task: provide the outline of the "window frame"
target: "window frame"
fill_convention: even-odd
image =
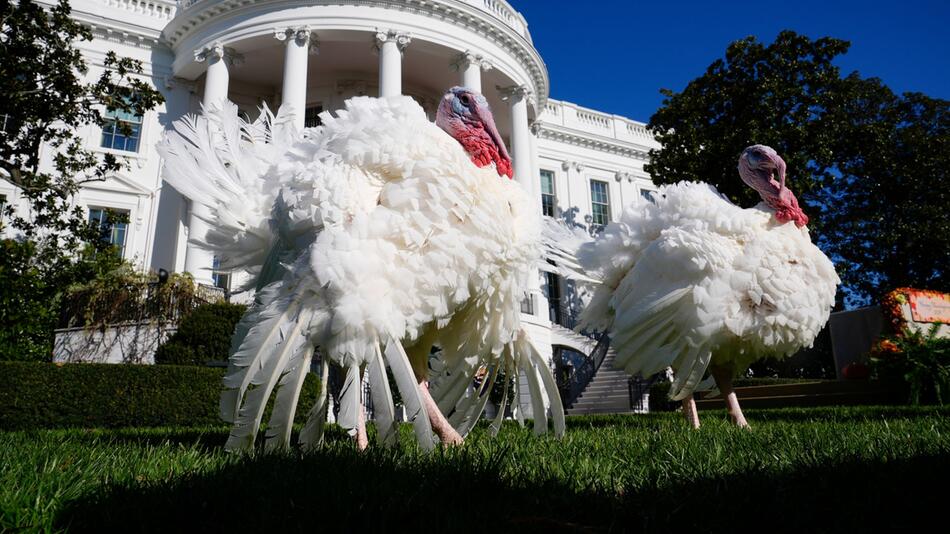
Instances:
[[[108,152],[125,155],[139,155],[144,140],[145,120],[147,112],[140,115],[132,115],[120,110],[111,110],[106,109],[104,115],[104,122],[100,129],[98,148]],[[121,133],[118,129],[118,124],[120,122],[129,124],[134,135],[129,136]],[[117,137],[121,137],[125,139],[124,148],[116,148],[115,141]],[[128,149],[129,140],[134,140],[135,145],[133,150]],[[105,143],[107,136],[111,136],[111,142],[107,146]],[[129,115],[131,118],[123,118],[122,115]],[[134,121],[137,117],[138,121]]]
[[[128,242],[129,230],[129,222],[111,223],[111,231],[108,243],[113,246],[117,246],[120,257],[125,258],[125,253]],[[101,229],[106,223],[106,218],[109,211],[119,214],[126,214],[131,220],[131,210],[103,206],[89,205],[87,208],[89,222],[96,221]],[[117,229],[121,231],[122,240],[121,245],[116,245],[116,235]],[[100,214],[98,218],[93,218],[93,211],[98,211]]]
[[[557,215],[557,199],[556,176],[556,172],[545,169],[541,169],[539,172],[539,180],[541,200],[541,210],[543,216],[556,217]],[[550,176],[550,185],[551,193],[544,193],[544,179],[546,176]],[[545,201],[546,197],[550,197],[550,214],[546,211]]]
[[[213,286],[224,290],[226,294],[230,294],[231,288],[231,284],[233,280],[233,273],[229,270],[224,270],[220,268],[220,258],[214,255],[212,262],[212,272],[211,277]],[[222,286],[221,284],[222,278],[224,281]]]
[[[596,228],[602,228],[611,222],[610,188],[608,182],[603,180],[599,180],[595,178],[589,178],[589,184],[591,207],[591,224]],[[605,202],[601,202],[595,199],[595,184],[602,185],[605,198]],[[603,206],[603,213],[598,213],[597,206]],[[602,215],[604,222],[597,222],[598,215]]]

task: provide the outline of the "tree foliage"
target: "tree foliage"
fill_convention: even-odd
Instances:
[[[107,122],[106,112],[126,112],[140,115],[160,102],[163,97],[142,78],[140,62],[107,53],[99,75],[90,79],[88,66],[76,43],[93,39],[90,30],[72,18],[68,0],[46,7],[24,0],[16,2],[1,0],[0,5],[0,92],[4,97],[0,133],[0,178],[14,185],[28,210],[18,211],[15,202],[6,202],[0,214],[0,229],[4,235],[0,269],[0,320],[5,325],[0,338],[0,359],[48,357],[59,292],[74,282],[81,282],[119,263],[110,245],[100,238],[108,229],[88,221],[84,208],[76,203],[76,195],[85,184],[104,180],[127,164],[113,155],[88,149],[82,134],[90,125],[102,127]]]
[[[758,143],[773,146],[788,163],[787,183],[812,219],[809,227],[814,238],[836,263],[850,304],[868,302],[894,286],[913,286],[947,290],[950,283],[945,272],[950,248],[947,169],[947,102],[917,94],[895,95],[877,79],[863,79],[856,73],[843,77],[833,59],[848,51],[848,42],[832,38],[813,39],[785,30],[768,46],[751,37],[730,44],[723,59],[715,60],[701,76],[690,82],[682,92],[662,91],[667,98],[649,123],[663,149],[651,152],[651,162],[646,168],[657,184],[689,180],[710,182],[737,204],[751,206],[760,199],[739,180],[736,170],[738,156],[745,147]]]

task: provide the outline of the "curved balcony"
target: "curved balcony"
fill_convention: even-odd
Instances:
[[[457,0],[457,3],[467,4],[493,17],[498,21],[512,29],[526,40],[532,42],[525,18],[505,0]],[[207,4],[218,4],[221,0],[178,0],[178,13],[183,13],[193,8],[200,8]],[[127,2],[139,3],[138,0],[123,0]],[[356,2],[355,3],[370,4],[373,2]],[[421,5],[425,6],[426,2],[416,2]],[[243,0],[240,4],[251,3]],[[415,2],[404,2],[411,5]]]

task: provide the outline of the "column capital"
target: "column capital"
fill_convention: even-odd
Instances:
[[[567,171],[571,170],[572,168],[577,171],[580,172],[584,170],[584,164],[574,161],[564,161],[562,164],[562,170]]]
[[[319,54],[319,42],[316,35],[314,34],[309,26],[300,26],[298,27],[280,27],[274,28],[274,38],[280,41],[286,41],[289,43],[294,43],[300,46],[308,46],[310,54]]]
[[[225,61],[230,66],[243,62],[243,55],[236,52],[232,48],[224,46],[221,42],[214,42],[194,52],[195,61],[200,62],[207,62],[216,59]]]
[[[378,50],[384,43],[391,42],[395,42],[401,52],[405,50],[413,39],[409,33],[401,32],[394,30],[385,30],[385,31],[377,29],[374,37],[375,41],[375,46]]]
[[[515,85],[506,87],[496,86],[496,88],[501,96],[502,100],[514,102],[521,100],[526,99],[532,95],[532,92],[524,85]]]
[[[454,58],[450,65],[455,71],[461,71],[472,65],[478,66],[482,70],[487,71],[492,69],[493,65],[481,55],[467,49],[466,51],[459,54]]]

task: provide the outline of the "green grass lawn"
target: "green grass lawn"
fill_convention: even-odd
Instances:
[[[677,414],[571,418],[565,439],[535,438],[529,430],[507,425],[495,440],[478,427],[463,447],[423,455],[413,445],[407,428],[399,451],[379,448],[360,454],[336,431],[322,450],[312,454],[232,455],[221,451],[227,428],[96,430],[54,430],[0,433],[0,530],[143,531],[340,531],[425,529],[433,531],[666,531],[690,528],[708,531],[760,530],[765,532],[881,530],[943,523],[947,491],[926,491],[925,486],[946,487],[950,474],[950,408],[822,408],[748,411],[752,432],[730,427],[723,412],[704,412],[704,428],[690,432]]]

